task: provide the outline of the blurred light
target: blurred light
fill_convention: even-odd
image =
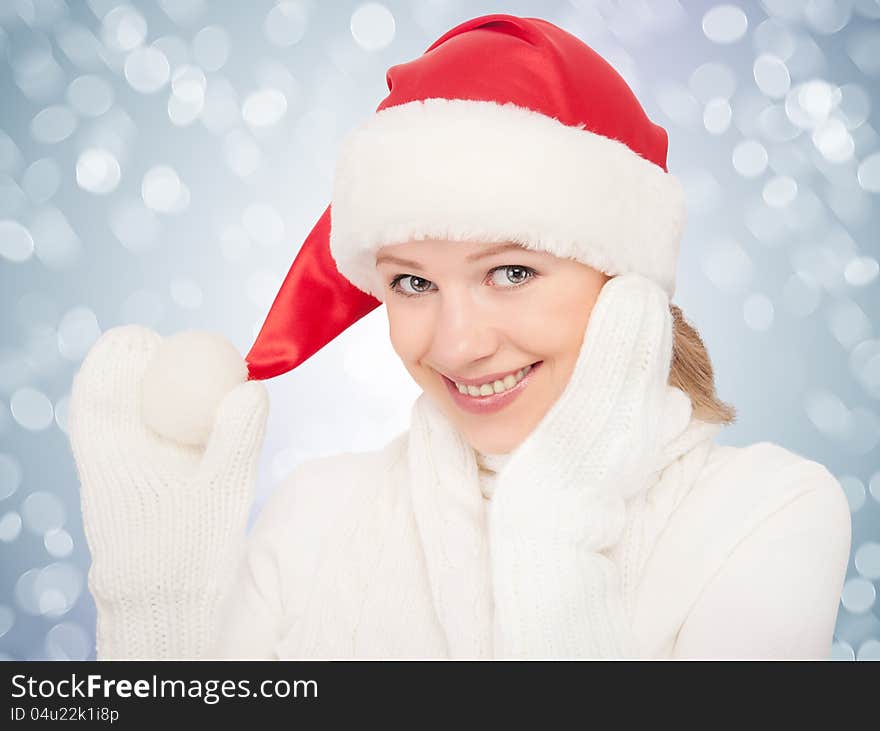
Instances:
[[[880,399],[880,340],[868,339],[858,344],[851,351],[849,364],[852,372],[871,397]]]
[[[716,62],[708,62],[702,64],[691,74],[688,85],[692,93],[696,98],[705,103],[717,98],[730,99],[736,90],[737,82],[734,72],[726,65]]]
[[[242,110],[242,116],[245,122],[252,126],[260,127],[273,125],[280,121],[287,111],[287,100],[281,92],[275,89],[264,89],[250,95],[245,99]]]
[[[702,21],[703,32],[708,39],[718,44],[729,44],[738,41],[746,34],[748,27],[748,20],[744,12],[737,6],[730,4],[723,4],[714,7],[704,14]]]
[[[94,75],[82,75],[71,82],[67,89],[66,97],[68,102],[79,115],[93,117],[103,115],[113,104],[113,89],[102,77]]]
[[[131,51],[143,43],[147,33],[147,24],[142,14],[130,5],[120,5],[110,10],[102,19],[101,36],[105,45],[114,51],[123,52]]]
[[[768,160],[768,154],[764,146],[754,140],[747,140],[738,144],[734,149],[732,159],[733,165],[736,171],[744,177],[751,178],[757,177],[763,173],[767,166]]]
[[[864,641],[859,648],[857,656],[858,661],[875,661],[880,660],[880,640],[874,639],[873,638]]]
[[[58,497],[51,493],[43,491],[37,491],[27,496],[22,505],[22,515],[25,526],[36,535],[43,536],[47,531],[59,529],[63,526],[66,518],[64,508]]]
[[[167,61],[172,72],[176,71],[179,67],[184,66],[190,63],[190,51],[186,42],[176,36],[164,36],[150,43],[152,47],[161,52]]]
[[[147,208],[139,198],[127,197],[117,202],[110,215],[110,227],[116,237],[124,247],[134,252],[140,252],[148,250],[155,246],[161,229],[161,225],[153,212]]]
[[[880,76],[880,55],[877,51],[880,46],[880,31],[873,28],[856,31],[848,37],[846,46],[849,57],[862,73],[868,76]]]
[[[813,391],[807,395],[805,406],[809,419],[820,432],[832,438],[839,439],[844,437],[852,431],[852,417],[848,408],[833,394],[827,391]]]
[[[847,580],[844,585],[841,597],[841,601],[845,609],[850,612],[856,614],[860,614],[869,611],[873,605],[876,597],[876,590],[871,582],[859,577],[855,577]]]
[[[151,46],[136,49],[127,56],[124,67],[125,77],[131,87],[141,93],[148,94],[155,93],[165,86],[169,79],[170,73],[170,65],[162,51]]]
[[[207,80],[203,71],[198,67],[191,65],[187,65],[179,68],[175,71],[172,77],[172,86],[173,94],[181,100],[188,103],[203,103],[207,84]]]
[[[809,0],[804,9],[804,15],[810,26],[817,32],[823,34],[831,34],[840,31],[850,20],[852,8],[852,0],[845,2],[838,0]]]
[[[5,605],[0,605],[0,638],[7,634],[13,626],[15,622],[15,613],[10,607],[4,604]]]
[[[823,156],[831,162],[839,163],[852,159],[855,147],[853,139],[840,119],[829,119],[814,129],[812,136],[813,143]]]
[[[864,485],[861,480],[854,476],[848,475],[838,477],[839,482],[847,498],[852,513],[858,512],[864,505],[866,498],[866,494]]]
[[[86,660],[90,655],[94,643],[84,629],[74,622],[66,621],[53,626],[47,634],[44,645],[47,659],[60,661],[67,660],[79,661]]]
[[[12,262],[23,262],[30,258],[34,251],[34,243],[31,233],[19,222],[12,220],[0,220],[0,256]]]
[[[80,571],[75,565],[65,562],[54,562],[41,569],[33,581],[32,587],[35,602],[41,615],[48,617],[58,617],[69,611],[75,604],[83,590],[83,579]]]
[[[30,223],[30,230],[33,237],[36,257],[46,266],[52,269],[61,269],[69,267],[77,261],[82,252],[82,242],[61,210],[52,206],[45,206],[37,210]]]
[[[706,130],[712,134],[717,135],[723,134],[729,127],[732,117],[732,110],[727,100],[723,98],[709,100],[704,109],[703,116],[703,123]]]
[[[172,21],[180,25],[189,25],[197,21],[199,17],[205,13],[207,6],[204,0],[159,0],[160,7]]]
[[[762,193],[763,200],[770,206],[776,208],[780,208],[790,204],[796,199],[798,186],[795,180],[787,176],[775,176],[766,182],[763,188]]]
[[[867,93],[862,86],[856,83],[849,83],[840,87],[840,102],[837,108],[838,113],[849,130],[857,129],[867,121],[871,110],[871,100]]]
[[[51,158],[42,158],[32,163],[25,171],[22,178],[22,183],[30,199],[35,203],[44,203],[53,197],[59,188],[61,179],[61,173],[57,163]]]
[[[7,218],[12,218],[19,216],[28,203],[26,194],[10,176],[4,174],[0,174],[0,220]],[[0,237],[0,252],[3,248],[3,244],[2,237]]]
[[[44,535],[44,545],[48,554],[54,558],[66,558],[73,552],[73,542],[72,538],[68,532],[61,527],[48,529]]]
[[[692,128],[698,126],[702,119],[702,111],[698,101],[685,86],[671,82],[660,82],[656,91],[656,98],[661,109],[666,116],[678,125],[685,128]]]
[[[36,141],[46,144],[55,144],[68,138],[75,131],[77,124],[77,119],[67,106],[56,105],[45,108],[34,117],[30,126],[31,134]]]
[[[101,330],[95,313],[90,309],[84,306],[77,306],[67,311],[61,319],[58,329],[58,351],[67,359],[76,362],[82,360],[101,334]]]
[[[59,399],[54,406],[54,415],[56,423],[63,432],[67,433],[67,423],[69,404],[69,394]]]
[[[876,280],[880,271],[880,267],[877,260],[871,257],[856,257],[847,264],[844,272],[844,276],[848,284],[858,287],[863,287],[871,283]]]
[[[840,298],[830,304],[826,314],[827,324],[833,336],[844,348],[849,349],[871,336],[872,327],[870,319],[857,303],[845,298]]]
[[[773,104],[764,108],[759,114],[757,120],[757,127],[768,140],[779,142],[787,142],[793,140],[801,134],[802,130],[792,124],[787,115],[783,104]]]
[[[874,473],[870,480],[869,486],[871,495],[875,501],[880,502],[880,470],[879,472]]]
[[[303,2],[280,2],[268,12],[264,24],[264,32],[269,41],[277,46],[286,47],[296,44],[303,38],[308,26],[308,10]]]
[[[858,180],[860,184],[866,191],[874,193],[880,193],[880,153],[874,153],[861,162],[858,168]]]
[[[872,541],[867,541],[860,546],[855,552],[854,561],[855,568],[865,579],[872,580],[880,579],[880,543]]]
[[[394,39],[396,28],[394,17],[388,8],[379,3],[369,2],[356,8],[351,17],[350,28],[352,36],[357,44],[366,51],[376,51],[386,48]]]
[[[753,64],[753,75],[759,89],[766,95],[773,98],[779,98],[784,97],[790,88],[791,78],[788,69],[783,60],[774,55],[767,53],[761,53]]]
[[[6,543],[10,543],[17,539],[21,531],[22,523],[20,515],[17,512],[11,511],[4,514],[0,519],[0,541]]]
[[[0,130],[0,170],[11,173],[15,173],[22,166],[22,155],[16,143],[2,130]]]
[[[121,179],[121,170],[118,162],[110,151],[98,148],[87,148],[79,156],[76,163],[76,177],[77,183],[82,189],[95,194],[106,194],[115,190],[118,186]]]
[[[91,30],[77,23],[62,23],[56,30],[56,41],[59,47],[72,64],[80,69],[91,71],[102,69],[104,65],[101,56],[101,43]]]
[[[19,461],[14,455],[5,453],[0,453],[0,500],[4,500],[14,494],[22,483],[22,469]]]
[[[774,317],[774,309],[772,301],[765,294],[755,293],[748,296],[745,301],[743,307],[743,315],[746,325],[751,329],[757,331],[766,331],[771,327]]]
[[[207,90],[203,104],[204,109],[201,113],[201,121],[205,128],[215,134],[223,134],[236,127],[241,119],[238,97],[233,86],[228,80],[218,76],[213,76]]]
[[[141,189],[142,197],[147,207],[157,212],[166,213],[178,212],[186,208],[190,199],[189,191],[186,185],[182,183],[175,170],[168,165],[157,165],[147,171],[143,178]]]
[[[26,386],[15,390],[10,399],[10,407],[13,417],[20,426],[31,431],[40,431],[52,424],[54,416],[51,402],[42,392],[32,387]]]
[[[176,126],[185,126],[190,124],[198,118],[202,111],[204,104],[204,100],[192,101],[186,101],[177,96],[172,94],[169,98],[167,108],[169,120]]]
[[[761,23],[755,30],[752,36],[755,47],[758,51],[772,54],[783,60],[790,58],[793,54],[796,46],[795,39],[788,24],[771,17]]]
[[[197,33],[193,40],[193,53],[196,61],[202,68],[215,73],[226,64],[229,56],[229,35],[225,29],[216,25],[207,26]]]

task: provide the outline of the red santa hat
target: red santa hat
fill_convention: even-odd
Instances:
[[[285,279],[256,340],[246,358],[250,379],[268,379],[293,369],[382,302],[384,294],[375,266],[375,252],[384,245],[426,238],[494,242],[511,241],[561,257],[573,258],[611,275],[636,271],[656,281],[672,296],[681,235],[686,218],[683,188],[666,167],[667,132],[650,120],[624,79],[586,43],[546,20],[493,13],[465,21],[442,35],[417,59],[390,67],[386,75],[389,92],[372,117],[342,140],[336,166],[331,203],[304,242]]]
[[[681,235],[686,219],[683,189],[666,167],[668,139],[665,130],[650,120],[624,79],[598,54],[578,38],[545,20],[493,13],[465,21],[442,35],[417,59],[390,67],[385,75],[389,92],[372,117],[343,138],[337,161],[331,201],[301,247],[246,358],[248,380],[267,379],[292,370],[381,303],[385,295],[375,267],[375,252],[384,245],[426,238],[495,242],[508,241],[582,262],[611,275],[636,272],[655,280],[672,296]]]

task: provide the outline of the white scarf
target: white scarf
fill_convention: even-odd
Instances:
[[[632,627],[634,589],[659,530],[694,482],[720,426],[693,418],[690,400],[681,390],[668,385],[672,343],[672,326],[668,296],[657,284],[637,274],[614,276],[603,287],[589,319],[578,359],[566,389],[527,438],[511,453],[496,477],[491,502],[482,498],[475,452],[439,408],[423,393],[413,406],[407,460],[413,505],[427,565],[436,612],[447,638],[450,658],[490,658],[641,657],[643,653]]]

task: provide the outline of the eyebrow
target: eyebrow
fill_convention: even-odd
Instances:
[[[508,250],[517,249],[521,251],[527,251],[522,245],[514,243],[509,243],[505,244],[501,244],[467,256],[465,261],[470,262],[479,260]],[[423,267],[416,261],[385,254],[377,258],[376,265],[383,262],[393,263],[402,266],[420,269]]]

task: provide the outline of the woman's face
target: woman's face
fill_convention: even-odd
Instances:
[[[563,391],[575,366],[589,316],[601,289],[610,276],[579,262],[531,250],[513,243],[485,243],[427,239],[386,246],[378,250],[376,267],[383,284],[392,345],[413,378],[475,448],[486,453],[506,453],[515,449],[536,426]]]

